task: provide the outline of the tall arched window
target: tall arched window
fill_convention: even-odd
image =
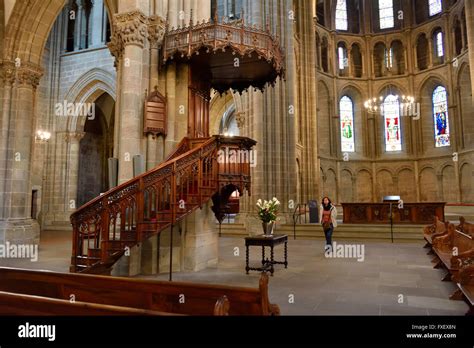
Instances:
[[[336,30],[348,30],[348,24],[347,5],[346,0],[339,0],[337,1],[336,12],[336,17],[335,15],[336,21]]]
[[[348,67],[348,60],[347,53],[347,49],[344,43],[339,43],[338,45],[338,49],[337,53],[338,57],[338,68],[341,72],[342,71]]]
[[[380,29],[393,28],[394,26],[394,19],[393,0],[380,0],[378,1],[379,7],[379,17]]]
[[[435,35],[435,41],[437,57],[443,57],[444,55],[444,54],[443,35],[441,31],[438,31]]]
[[[429,0],[429,15],[432,16],[433,16],[441,12],[442,10],[442,1],[440,0]]]
[[[393,48],[391,47],[389,48],[385,48],[385,66],[389,71],[393,66]]]
[[[385,132],[386,152],[401,151],[401,141],[400,118],[400,104],[397,96],[390,94],[384,100],[382,108],[382,112],[384,117]]]
[[[354,116],[353,103],[351,99],[347,96],[343,96],[340,100],[339,104],[340,114],[341,140],[341,152],[355,152],[354,137]]]
[[[448,115],[448,111],[447,94],[446,90],[443,86],[439,86],[434,89],[432,97],[433,107],[433,111],[435,134],[435,147],[441,147],[450,146],[449,120]]]

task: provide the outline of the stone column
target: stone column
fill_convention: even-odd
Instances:
[[[76,51],[82,49],[82,39],[81,41],[82,36],[82,32],[81,27],[82,29],[83,16],[84,8],[83,10],[83,5],[81,0],[78,0],[77,3],[78,9],[76,15],[75,23],[74,38],[74,51]]]
[[[25,63],[19,66],[12,62],[4,62],[2,77],[5,82],[5,97],[9,97],[10,101],[5,103],[2,114],[2,136],[5,135],[7,142],[2,138],[2,146],[0,154],[4,171],[1,177],[0,187],[1,197],[0,207],[3,211],[0,217],[0,242],[8,241],[12,243],[39,243],[39,223],[31,218],[31,163],[34,156],[32,142],[34,138],[35,108],[36,91],[42,72],[40,67],[31,65]]]
[[[209,21],[211,17],[211,1],[207,1],[195,0],[196,10],[196,20],[195,22]]]
[[[428,68],[432,68],[433,66],[433,55],[434,57],[433,48],[433,41],[431,37],[429,37],[428,40],[428,48],[429,46],[428,53],[429,54],[428,61]]]
[[[0,221],[6,216],[4,210],[4,200],[5,198],[4,185],[7,172],[7,163],[8,143],[9,145],[8,139],[10,123],[10,114],[12,99],[14,84],[15,81],[14,66],[11,62],[9,67],[5,62],[3,69],[0,69],[0,82],[2,82],[3,95],[1,103],[2,109],[0,109],[0,183]],[[2,238],[0,234],[0,240]]]
[[[113,51],[119,58],[118,62],[121,78],[116,82],[120,85],[118,89],[120,93],[117,99],[119,101],[121,113],[119,119],[119,149],[118,153],[119,165],[119,184],[130,180],[133,176],[133,164],[131,160],[134,155],[142,154],[142,107],[144,95],[144,91],[147,87],[142,86],[143,76],[143,63],[144,51],[147,35],[147,20],[144,14],[138,10],[128,12],[114,15],[114,33],[111,44]]]
[[[67,199],[65,203],[66,207],[65,211],[71,213],[79,208],[77,202],[78,181],[79,163],[80,141],[84,136],[86,134],[83,132],[72,132],[66,134],[65,139],[68,144],[68,159],[69,163],[67,177]]]
[[[183,268],[187,271],[198,271],[211,266],[216,266],[218,261],[218,255],[219,239],[216,227],[214,214],[210,208],[213,202],[209,202],[201,209],[197,210],[186,219],[184,224],[185,228],[184,241],[184,263]]]
[[[467,32],[469,52],[469,63],[471,77],[472,99],[474,104],[474,3],[471,1],[465,1],[466,20],[467,28]]]
[[[156,15],[149,17],[148,38],[150,45],[150,65],[149,76],[150,76],[148,89],[151,93],[155,86],[159,86],[159,50],[163,41],[165,29],[165,21],[160,17]],[[158,148],[158,144],[163,142],[163,137],[161,136],[156,137],[149,134],[147,138],[147,170],[154,168],[163,158],[157,154]],[[162,94],[166,94],[163,91]]]

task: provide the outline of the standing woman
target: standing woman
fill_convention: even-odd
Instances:
[[[332,251],[332,235],[334,230],[337,226],[337,222],[336,220],[337,216],[337,212],[336,208],[328,197],[324,197],[320,209],[320,223],[322,224],[325,235],[326,240],[325,253],[329,250]]]

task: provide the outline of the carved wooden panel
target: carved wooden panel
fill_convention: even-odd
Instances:
[[[431,224],[435,215],[442,221],[444,221],[444,202],[427,202],[425,203],[405,203],[400,208],[397,202],[392,205],[393,223],[422,224]],[[390,221],[390,203],[342,203],[343,211],[343,223],[366,223],[370,224],[387,223]]]
[[[166,99],[155,87],[155,91],[151,93],[148,97],[145,102],[144,111],[144,133],[147,134],[151,133],[155,135],[162,135],[166,136],[167,119],[166,112],[167,114],[166,105]]]

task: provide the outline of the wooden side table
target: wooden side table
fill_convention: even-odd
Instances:
[[[249,270],[261,271],[265,271],[269,270],[272,277],[274,272],[274,264],[283,264],[287,269],[288,263],[288,254],[287,250],[288,236],[286,235],[274,235],[270,236],[258,235],[259,236],[245,237],[246,255],[246,274],[249,274]],[[249,246],[262,246],[262,267],[249,267]],[[278,245],[284,243],[284,261],[274,261],[274,247]],[[265,247],[270,247],[270,260],[265,259]]]

